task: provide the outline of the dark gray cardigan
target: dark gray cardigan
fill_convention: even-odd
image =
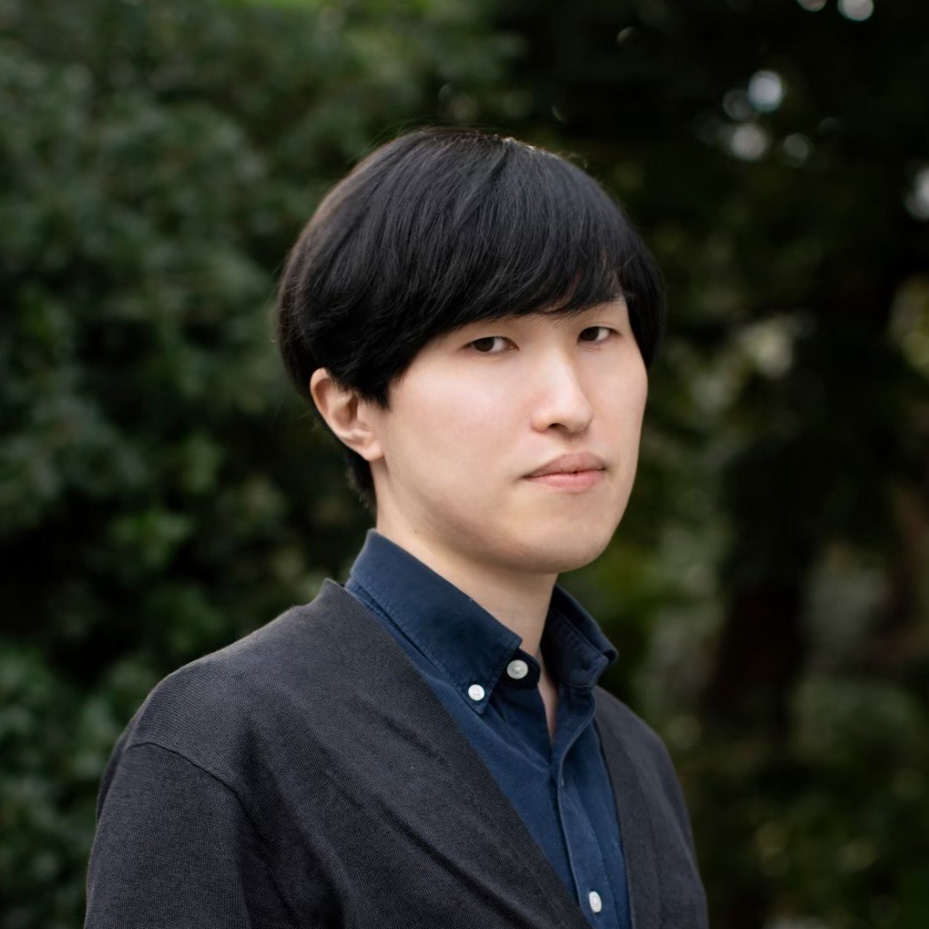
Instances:
[[[277,929],[282,927],[352,927],[364,929],[589,929],[590,924],[484,763],[392,636],[340,585],[328,578],[311,604],[293,608],[250,635],[171,674],[155,687],[118,741],[100,787],[97,830],[89,867],[86,928],[172,927]],[[615,794],[626,861],[634,929],[703,929],[707,924],[706,905],[681,789],[661,738],[624,704],[597,686],[595,718]]]

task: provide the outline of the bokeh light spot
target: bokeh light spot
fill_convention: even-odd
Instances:
[[[784,138],[781,144],[782,149],[789,162],[796,165],[803,164],[809,156],[812,149],[812,145],[808,137],[799,133],[793,133]]]
[[[776,72],[769,70],[762,70],[755,73],[750,80],[748,86],[748,98],[754,108],[761,112],[769,112],[777,109],[783,100],[785,93],[785,87],[783,79]]]
[[[929,221],[929,167],[923,167],[915,176],[912,188],[903,201],[906,207],[913,217],[921,221]]]
[[[873,0],[839,0],[838,7],[840,14],[852,21],[863,21],[868,19],[874,13],[874,5]]]
[[[742,89],[732,89],[727,92],[723,99],[723,107],[727,115],[732,119],[737,121],[741,121],[749,119],[754,115],[754,111],[747,94]]]
[[[744,123],[734,129],[729,138],[729,151],[739,159],[748,161],[757,160],[767,151],[769,144],[769,135],[763,128],[755,123]]]

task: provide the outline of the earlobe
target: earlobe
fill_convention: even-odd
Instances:
[[[309,384],[309,391],[318,411],[334,435],[343,443],[369,462],[382,457],[381,447],[369,415],[369,405],[360,400],[355,392],[341,386],[324,367],[313,372]]]

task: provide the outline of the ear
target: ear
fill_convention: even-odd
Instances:
[[[309,384],[309,391],[318,410],[330,429],[343,443],[369,462],[383,457],[383,451],[375,429],[375,418],[373,414],[373,405],[359,399],[355,392],[341,387],[324,367],[313,372]]]

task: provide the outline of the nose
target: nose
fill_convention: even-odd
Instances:
[[[581,382],[575,365],[561,354],[549,353],[540,362],[536,376],[539,386],[532,417],[533,428],[544,432],[554,425],[572,433],[581,432],[589,426],[593,415],[593,409]]]

